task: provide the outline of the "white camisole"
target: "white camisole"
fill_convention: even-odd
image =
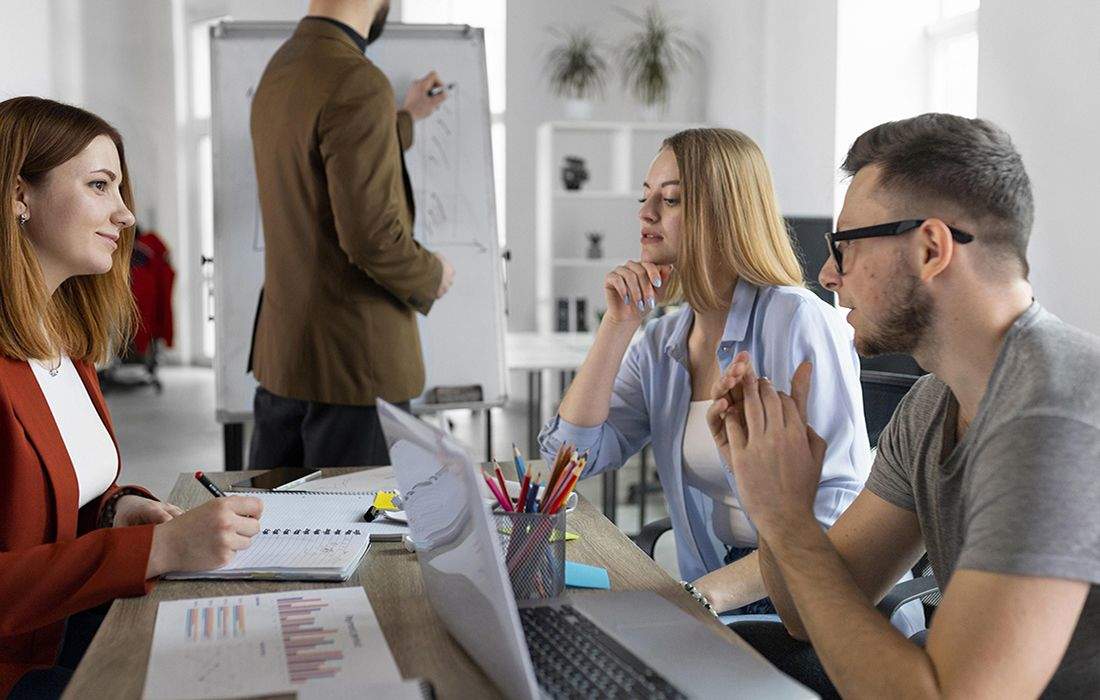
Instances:
[[[79,507],[83,506],[106,492],[117,476],[119,464],[118,453],[107,429],[91,401],[89,394],[74,365],[68,357],[63,357],[56,377],[39,362],[32,359],[29,363],[46,399],[75,471],[79,488]]]
[[[711,401],[691,401],[683,442],[684,483],[700,490],[714,501],[712,520],[715,533],[724,544],[737,547],[757,547],[757,533],[740,504],[738,493],[732,489],[706,422],[706,413]]]

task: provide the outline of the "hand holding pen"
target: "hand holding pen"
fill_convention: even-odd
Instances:
[[[220,495],[168,521],[154,527],[146,574],[148,579],[170,572],[200,571],[219,568],[229,563],[238,551],[249,547],[252,538],[260,531],[259,519],[264,505],[259,499],[246,496],[227,497],[211,482],[207,489]],[[210,480],[200,473],[195,476],[201,482]]]
[[[449,90],[453,89],[455,83],[445,84],[435,71],[431,71],[424,77],[413,81],[406,94],[402,109],[407,112],[415,120],[419,120],[431,115],[447,97]]]

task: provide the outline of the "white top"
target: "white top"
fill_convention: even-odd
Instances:
[[[711,517],[715,534],[725,544],[737,547],[757,546],[757,533],[740,503],[738,494],[731,487],[727,474],[706,422],[706,413],[711,401],[691,401],[685,428],[683,444],[683,462],[685,483],[701,491],[713,500],[714,506]]]
[[[83,506],[106,492],[117,476],[119,465],[118,453],[107,429],[91,401],[89,394],[74,365],[68,357],[63,357],[56,377],[38,361],[30,360],[30,365],[46,399],[75,471],[79,488],[79,507]]]

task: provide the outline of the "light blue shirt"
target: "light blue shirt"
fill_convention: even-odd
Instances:
[[[568,442],[590,453],[583,478],[620,467],[647,444],[651,446],[673,526],[681,577],[690,581],[721,567],[727,550],[713,529],[713,509],[728,507],[683,480],[683,438],[692,395],[687,343],[695,315],[687,306],[678,312],[650,322],[628,351],[615,380],[608,419],[601,425],[581,428],[555,416],[538,436],[542,457],[552,459],[561,443]],[[858,358],[853,347],[852,332],[840,312],[804,288],[773,286],[760,288],[742,280],[736,285],[723,336],[717,348],[717,360],[722,371],[742,349],[748,352],[757,375],[768,377],[779,391],[789,392],[793,372],[806,359],[813,363],[812,387],[807,407],[810,425],[829,443],[814,508],[817,521],[829,528],[856,497],[869,474],[871,460],[863,413]],[[735,480],[727,473],[731,495],[739,502]]]

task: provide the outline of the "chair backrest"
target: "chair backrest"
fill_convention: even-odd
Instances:
[[[876,446],[880,435],[888,423],[902,399],[920,376],[870,370],[861,370],[861,381],[865,419],[869,442],[872,447]]]

